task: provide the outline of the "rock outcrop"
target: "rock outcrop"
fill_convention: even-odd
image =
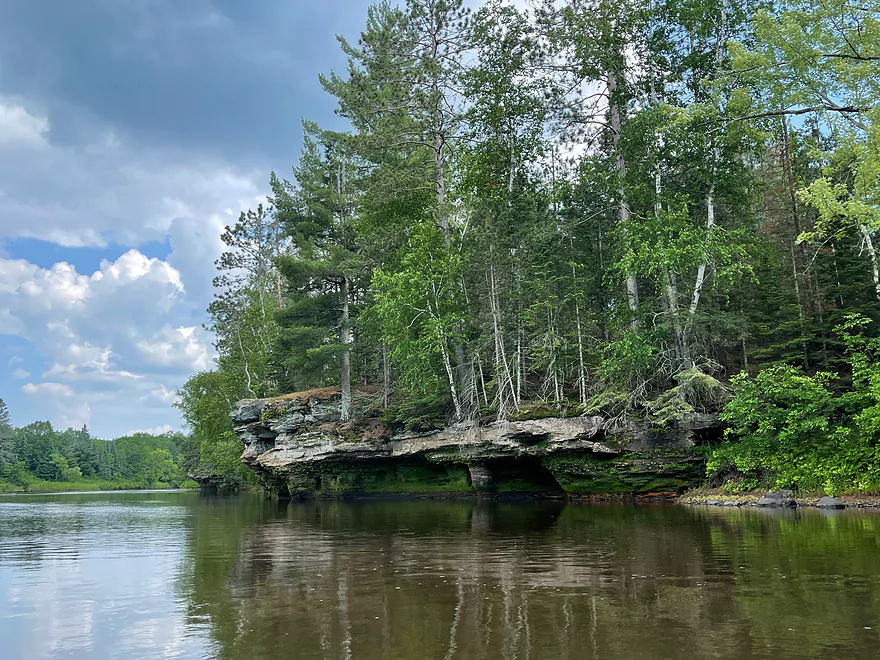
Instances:
[[[828,496],[823,496],[825,497],[820,498],[816,505],[819,509],[845,509],[847,505],[841,500],[837,498]]]
[[[793,497],[792,491],[788,490],[780,490],[782,491],[769,492],[757,500],[756,506],[764,508],[779,508],[777,507],[789,508],[796,507],[797,503]]]
[[[340,422],[340,395],[334,387],[270,399],[240,400],[231,413],[236,433],[245,445],[241,460],[281,491],[296,495],[403,492],[534,491],[578,494],[674,492],[695,484],[702,476],[702,460],[692,450],[700,437],[717,429],[717,420],[707,415],[670,429],[653,429],[645,424],[609,422],[601,417],[546,417],[519,421],[469,422],[425,432],[394,433],[376,417],[361,417],[352,421]]]

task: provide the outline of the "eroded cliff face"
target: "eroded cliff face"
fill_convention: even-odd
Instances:
[[[394,433],[374,416],[340,422],[340,394],[334,387],[271,399],[251,399],[240,401],[231,413],[236,433],[245,445],[241,460],[260,474],[277,492],[299,496],[375,493],[537,492],[579,495],[674,492],[696,485],[702,478],[703,462],[693,448],[718,432],[717,420],[707,415],[670,429],[653,429],[644,424],[610,422],[600,417],[547,417],[519,421],[469,422],[421,433]]]

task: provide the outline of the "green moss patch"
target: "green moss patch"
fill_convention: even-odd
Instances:
[[[337,496],[363,494],[439,492],[461,493],[474,491],[470,485],[466,466],[449,466],[437,465],[424,461],[399,462],[391,461],[354,461],[345,463],[336,462],[306,466],[288,481],[291,495]]]
[[[700,483],[703,471],[703,463],[699,457],[679,449],[666,452],[658,451],[653,453],[631,452],[609,457],[587,453],[546,457],[543,462],[566,492],[590,494],[607,493],[622,493],[637,494],[655,492],[681,492]]]

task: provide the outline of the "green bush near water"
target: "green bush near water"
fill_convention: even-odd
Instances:
[[[707,467],[710,477],[728,478],[727,489],[737,491],[761,488],[792,488],[802,492],[821,492],[832,494],[847,492],[880,493],[880,338],[868,338],[863,334],[871,320],[856,314],[848,316],[835,330],[846,346],[848,379],[831,372],[806,373],[800,368],[782,364],[763,370],[754,376],[743,373],[732,379],[734,397],[722,413],[722,420],[731,425],[724,442],[710,453]]]

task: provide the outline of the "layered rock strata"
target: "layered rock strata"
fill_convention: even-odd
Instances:
[[[340,397],[337,390],[330,388],[270,399],[240,400],[231,413],[236,433],[245,445],[241,460],[258,473],[275,489],[295,496],[406,492],[531,492],[580,494],[677,492],[701,480],[703,464],[692,448],[717,430],[717,420],[707,415],[669,429],[654,429],[645,424],[612,422],[598,416],[576,417],[547,417],[517,421],[467,422],[425,432],[393,432],[376,417],[362,417],[352,421],[340,422]]]

